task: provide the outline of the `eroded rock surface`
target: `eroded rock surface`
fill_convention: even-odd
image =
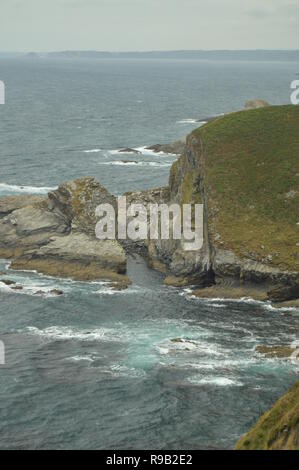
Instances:
[[[11,268],[22,270],[36,270],[42,273],[54,276],[71,278],[84,281],[102,279],[112,280],[124,287],[131,283],[126,275],[126,256],[124,250],[117,240],[98,240],[95,236],[95,227],[98,219],[95,214],[95,209],[99,204],[108,203],[116,207],[116,200],[107,190],[92,178],[86,177],[61,184],[57,190],[50,193],[48,198],[22,197],[0,198],[0,207],[3,214],[8,214],[0,219],[0,257],[13,259]]]

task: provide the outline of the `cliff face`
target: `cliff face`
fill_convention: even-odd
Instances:
[[[204,244],[202,250],[185,253],[179,241],[151,241],[148,248],[151,259],[162,261],[165,265],[173,283],[207,285],[214,281],[218,285],[235,286],[251,286],[267,292],[279,285],[291,286],[293,299],[299,297],[298,277],[299,169],[299,108],[294,106],[279,106],[234,113],[209,123],[188,136],[184,153],[171,169],[169,184],[169,202],[204,204]]]
[[[297,384],[274,405],[272,409],[263,415],[255,426],[244,436],[239,440],[236,446],[236,450],[299,450],[299,381]]]

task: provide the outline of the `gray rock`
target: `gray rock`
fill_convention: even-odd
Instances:
[[[49,193],[49,210],[59,215],[65,219],[65,223],[71,226],[72,232],[83,232],[94,236],[97,219],[95,215],[95,210],[97,206],[104,203],[108,203],[112,205],[117,213],[117,205],[115,197],[111,195],[108,191],[91,177],[78,178],[79,179],[61,184],[57,190]]]
[[[126,153],[141,154],[141,152],[135,149],[131,148],[123,148],[119,150],[119,153]]]
[[[150,150],[156,153],[161,153],[161,152],[169,154],[180,155],[184,152],[186,143],[184,139],[168,144],[156,144],[145,148],[148,150]]]
[[[267,101],[260,99],[256,99],[254,100],[250,100],[245,103],[245,109],[249,110],[261,108],[270,106],[270,105]]]
[[[46,200],[45,196],[29,195],[19,195],[17,196],[12,196],[0,197],[0,218],[4,217],[8,215],[14,211],[30,205],[39,205],[43,204]]]
[[[35,269],[45,274],[61,277],[69,277],[78,280],[87,280],[106,279],[129,284],[129,280],[124,275],[126,271],[126,258],[124,250],[118,242],[113,240],[98,240],[82,233],[73,233],[64,237],[52,237],[50,242],[46,245],[34,250],[28,251],[23,255],[12,262],[11,269]]]
[[[14,250],[15,249],[22,251],[48,243],[51,236],[56,235],[62,235],[69,232],[69,228],[64,219],[59,215],[48,211],[44,208],[41,208],[37,206],[27,206],[14,211],[6,217],[0,220],[0,251],[8,249]]]

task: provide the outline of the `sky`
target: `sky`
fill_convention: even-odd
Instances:
[[[124,51],[222,49],[299,49],[299,0],[220,0],[0,0],[0,51],[34,51],[81,50]]]

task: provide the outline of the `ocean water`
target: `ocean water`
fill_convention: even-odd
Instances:
[[[0,278],[13,279],[25,288],[18,292],[0,283],[0,339],[5,344],[6,364],[0,367],[0,449],[70,449],[210,449],[231,448],[265,410],[297,380],[299,370],[297,361],[264,358],[255,353],[256,345],[289,344],[298,339],[298,309],[272,308],[269,304],[244,299],[240,301],[193,299],[191,291],[164,287],[159,273],[150,270],[139,257],[129,259],[128,270],[134,284],[124,292],[114,292],[106,282],[82,283],[10,270],[7,260],[0,260]],[[290,86],[299,64],[286,62],[217,62],[182,60],[62,60],[0,59],[0,79],[6,83],[6,104],[0,107],[0,194],[45,193],[62,181],[85,175],[94,176],[114,194],[167,184],[169,169],[176,156],[143,151],[145,146],[157,143],[167,143],[182,137],[199,125],[195,120],[240,109],[247,99],[262,98],[274,104],[289,103]],[[121,154],[117,151],[123,147],[142,149],[142,154]],[[53,288],[63,289],[64,295],[58,298],[50,293]]]

